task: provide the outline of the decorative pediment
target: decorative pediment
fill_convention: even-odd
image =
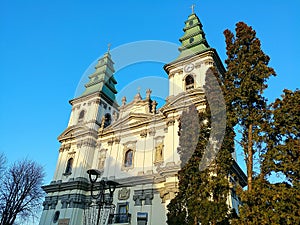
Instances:
[[[125,128],[130,126],[139,124],[144,122],[147,121],[153,117],[153,116],[154,115],[150,114],[134,113],[130,112],[126,117],[121,118],[110,126],[110,128],[114,129],[121,128],[119,127]]]
[[[185,108],[186,108],[192,104],[193,104],[196,106],[197,106],[203,102],[205,101],[205,94],[203,89],[201,88],[196,88],[187,92],[183,92],[179,94],[176,96],[172,96],[167,99],[167,102],[160,110],[164,115],[169,111],[179,110]]]
[[[74,125],[69,127],[58,136],[58,139],[61,143],[61,141],[69,139],[73,139],[77,137],[82,136],[86,134],[89,134],[95,137],[97,137],[97,132],[95,130],[91,129],[86,126],[82,125]]]

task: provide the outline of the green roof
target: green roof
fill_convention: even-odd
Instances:
[[[114,62],[112,61],[111,56],[109,52],[106,52],[103,57],[99,59],[95,67],[95,72],[93,73],[89,76],[89,80],[85,85],[85,91],[80,95],[82,96],[79,97],[88,95],[97,92],[101,92],[111,99],[113,102],[115,99],[115,95],[117,92],[115,86],[117,83],[113,75],[115,71],[113,66]]]
[[[210,47],[206,40],[204,31],[202,29],[202,25],[199,19],[195,13],[192,13],[185,22],[185,27],[183,28],[184,34],[179,40],[181,42],[181,46],[179,48],[180,54],[176,60],[175,61],[186,57],[192,55],[203,52],[210,49]]]

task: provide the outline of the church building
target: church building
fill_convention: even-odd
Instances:
[[[210,47],[205,37],[200,20],[193,11],[186,21],[183,29],[184,33],[180,40],[181,44],[177,59],[163,66],[169,81],[169,94],[164,105],[160,108],[157,107],[158,103],[150,97],[153,92],[149,89],[144,93],[137,93],[132,102],[127,102],[125,96],[119,104],[116,100],[117,91],[115,86],[117,82],[114,76],[114,63],[109,50],[97,62],[94,73],[89,75],[89,80],[85,85],[85,89],[81,95],[70,101],[72,109],[67,127],[58,138],[60,145],[56,169],[53,179],[50,184],[42,186],[46,193],[40,225],[47,225],[51,224],[68,225],[96,224],[99,215],[99,224],[166,225],[167,216],[167,206],[178,190],[178,181],[177,174],[180,169],[181,162],[177,150],[179,146],[179,130],[180,116],[188,107],[188,103],[192,103],[199,112],[205,108],[205,95],[203,87],[207,70],[214,66],[219,73],[224,73],[225,69],[215,49]],[[245,186],[247,180],[245,175],[235,161],[231,171],[238,176],[237,181],[229,173],[228,178],[233,185]],[[228,206],[238,210],[239,201],[233,188],[228,197]],[[92,184],[90,178],[98,176],[98,181]],[[115,190],[110,190],[112,185],[116,185]],[[102,190],[103,194],[95,197]]]

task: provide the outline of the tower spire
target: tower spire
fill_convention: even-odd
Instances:
[[[183,28],[184,34],[179,40],[181,42],[181,46],[179,48],[180,54],[177,60],[183,58],[196,54],[203,52],[210,49],[210,47],[205,37],[205,34],[202,28],[202,24],[201,24],[200,20],[194,12],[195,3],[191,6],[192,12],[192,13],[185,22],[185,27]]]
[[[113,65],[114,63],[111,58],[110,51],[109,53],[111,44],[108,44],[108,51],[104,54],[102,58],[100,58],[95,66],[95,72],[93,73],[89,76],[89,80],[85,85],[85,90],[82,94],[81,96],[83,96],[97,92],[100,92],[113,102],[115,99],[115,95],[117,92],[115,86],[117,82],[113,76],[115,71]]]

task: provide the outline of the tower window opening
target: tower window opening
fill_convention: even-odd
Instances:
[[[73,158],[70,158],[67,162],[67,164],[65,172],[66,175],[73,173],[72,172],[73,160],[74,162]]]
[[[133,152],[132,150],[128,150],[125,154],[124,165],[126,167],[132,167],[133,163]]]
[[[189,75],[185,78],[185,82],[186,90],[189,90],[194,88],[194,78],[190,75]]]
[[[83,109],[79,114],[79,118],[78,119],[79,121],[83,119],[85,115],[85,111]]]
[[[108,113],[106,113],[104,117],[105,119],[104,124],[104,128],[110,125],[111,123],[111,115]]]

